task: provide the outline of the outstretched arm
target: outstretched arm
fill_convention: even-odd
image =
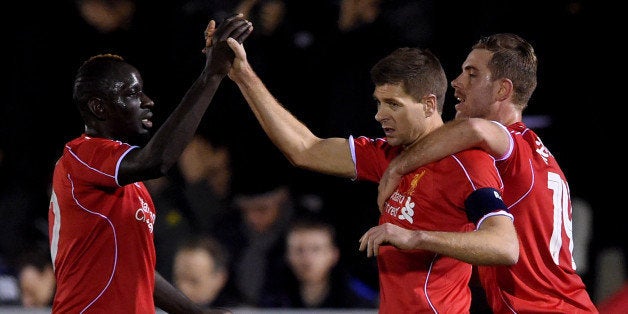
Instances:
[[[402,176],[424,165],[469,148],[479,148],[498,159],[504,156],[511,147],[511,139],[506,129],[495,122],[478,118],[452,120],[424,137],[390,162],[379,183],[377,202],[381,212],[386,201],[392,194],[399,183]]]
[[[232,38],[238,42],[245,41],[252,29],[251,24],[240,15],[236,15],[227,19],[215,30],[211,47],[204,50],[207,59],[203,71],[189,89],[179,104],[173,111],[164,123],[156,132],[146,146],[141,148],[132,150],[121,162],[118,178],[121,185],[158,177],[165,174],[177,160],[180,155],[193,136],[221,81],[226,76],[233,61],[233,53],[226,43],[226,38]]]
[[[338,138],[322,139],[316,136],[301,122],[281,105],[268,90],[247,61],[246,54],[243,45],[234,40],[229,40],[228,43],[235,53],[233,66],[229,73],[229,77],[236,83],[255,115],[258,121],[268,136],[293,165],[302,168],[337,176],[351,178],[355,177],[355,167],[350,152],[348,139]]]

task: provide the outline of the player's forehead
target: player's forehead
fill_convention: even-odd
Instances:
[[[488,64],[493,54],[491,51],[484,49],[473,49],[468,55],[466,59],[463,64],[463,70],[467,70],[467,71],[471,70],[480,71],[484,72],[489,70],[488,68]]]
[[[134,67],[128,64],[122,63],[118,63],[115,67],[109,74],[107,78],[110,81],[111,91],[115,92],[119,92],[124,89],[135,88],[141,88],[143,83],[141,76],[138,70]]]

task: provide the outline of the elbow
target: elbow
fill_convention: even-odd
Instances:
[[[286,157],[293,167],[294,166],[303,169],[308,169],[308,165],[307,160],[302,154],[286,154]]]
[[[515,252],[513,252],[507,255],[506,261],[505,265],[511,266],[517,264],[519,257],[519,252],[518,250]]]
[[[316,137],[308,140],[303,139],[303,140],[299,142],[294,144],[280,149],[291,164],[296,167],[304,169],[310,169],[317,158],[313,155],[313,147],[320,141]]]
[[[517,240],[516,240],[511,244],[512,243],[507,244],[505,248],[502,253],[502,264],[507,266],[511,266],[516,264],[518,262],[519,256],[519,244]]]
[[[502,235],[502,237],[498,239],[494,239],[494,243],[497,245],[493,247],[494,252],[493,257],[494,258],[491,263],[495,265],[499,265],[510,266],[514,265],[518,262],[520,254],[520,250],[518,238],[515,236],[508,236]]]
[[[483,119],[479,118],[469,118],[463,122],[465,125],[465,133],[469,140],[470,140],[477,146],[481,147],[484,141],[486,136],[486,132],[485,128],[487,121]]]
[[[158,177],[166,176],[171,168],[173,166],[171,165],[163,165],[157,169],[154,173],[155,176]]]
[[[141,172],[145,173],[148,178],[152,179],[161,177],[166,176],[174,164],[175,162],[154,161],[152,162],[148,162],[144,164],[144,170]]]

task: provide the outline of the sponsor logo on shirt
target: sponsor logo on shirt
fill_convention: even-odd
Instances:
[[[414,210],[413,209],[415,205],[415,203],[411,201],[411,197],[408,197],[404,205],[401,210],[401,214],[397,217],[401,220],[406,220],[411,223],[413,223]]]
[[[143,197],[138,197],[141,204],[140,208],[136,210],[135,217],[138,221],[143,222],[145,222],[148,228],[150,233],[153,233],[153,229],[156,216],[150,209],[147,202],[146,202],[141,198]]]
[[[425,174],[426,170],[424,170],[419,173],[420,174],[414,175],[414,176],[411,182],[410,187],[408,190],[407,194],[410,195],[412,195],[418,184],[418,183]]]
[[[385,205],[385,212],[391,215],[396,217],[400,220],[405,220],[409,222],[409,223],[413,223],[414,211],[415,204],[412,200],[410,196],[406,196],[400,193],[396,190]],[[417,187],[419,182],[426,172],[426,170],[424,170],[419,173],[413,176],[410,186],[406,194],[408,195],[412,195]],[[401,206],[395,206],[395,204],[404,204]]]

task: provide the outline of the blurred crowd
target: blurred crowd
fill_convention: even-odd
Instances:
[[[471,43],[484,34],[503,31],[518,33],[534,42],[540,59],[539,86],[526,112],[529,123],[545,140],[567,174],[574,203],[574,233],[579,239],[573,254],[580,260],[579,269],[595,301],[601,304],[622,286],[627,276],[626,236],[621,233],[622,222],[608,212],[618,207],[607,198],[617,195],[621,186],[605,186],[606,174],[617,169],[591,159],[590,146],[613,147],[614,119],[594,110],[583,112],[575,109],[610,99],[578,92],[604,89],[602,80],[584,81],[569,74],[575,71],[583,77],[601,75],[598,68],[583,61],[597,62],[605,55],[589,44],[607,27],[602,21],[607,9],[588,1],[518,1],[508,4],[496,1],[371,0],[66,0],[53,3],[19,3],[7,50],[11,79],[0,112],[2,117],[0,151],[0,305],[48,306],[55,289],[48,249],[47,212],[52,169],[64,143],[84,131],[71,100],[73,75],[81,63],[97,53],[118,53],[144,73],[146,91],[155,101],[155,123],[160,124],[196,76],[202,62],[203,32],[210,18],[219,22],[235,12],[243,12],[256,28],[246,44],[250,62],[278,100],[321,137],[353,135],[382,136],[381,128],[373,118],[376,110],[368,71],[374,62],[399,46],[427,47],[439,56],[450,79],[455,77]],[[158,212],[154,233],[157,252],[157,270],[199,304],[214,306],[240,306],[304,308],[377,308],[377,261],[358,252],[358,236],[377,223],[376,186],[308,172],[294,168],[267,138],[233,82],[225,80],[205,115],[199,131],[168,176],[147,182]],[[453,95],[447,95],[444,118],[453,118]]]

